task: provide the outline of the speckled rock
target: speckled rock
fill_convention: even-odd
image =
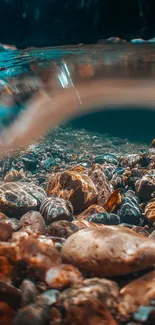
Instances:
[[[139,198],[143,201],[146,201],[151,199],[151,195],[155,190],[155,177],[154,177],[150,175],[146,175],[141,178],[141,179],[137,181],[135,185],[136,189],[136,193]]]
[[[152,240],[141,236],[126,228],[114,226],[102,226],[104,227],[83,229],[72,235],[67,239],[62,249],[62,256],[65,263],[70,263],[78,267],[84,271],[95,275],[96,276],[111,276],[127,274],[140,270],[146,269],[155,263],[155,242]]]
[[[47,231],[48,235],[53,236],[65,238],[67,238],[75,232],[79,230],[79,227],[73,224],[73,223],[66,220],[58,220],[60,221],[53,222],[47,227]]]
[[[37,272],[37,276],[39,276],[44,279],[44,275],[46,271],[52,267],[52,266],[59,265],[61,259],[60,255],[58,251],[54,246],[54,244],[52,240],[45,237],[38,237],[36,238],[32,236],[29,236],[28,238],[24,240],[18,252],[17,256],[17,260],[20,261],[24,260],[30,268],[34,268]]]
[[[50,197],[45,199],[42,203],[40,207],[40,212],[41,214],[44,218],[46,225],[50,225],[52,222],[60,220],[65,220],[72,221],[73,219],[73,208],[71,202],[62,198],[57,198],[53,196]]]
[[[76,220],[72,221],[72,224],[76,225],[79,229],[94,227],[95,228],[100,227],[104,227],[104,226],[103,224],[99,224],[94,222],[91,222],[87,220],[83,220],[79,219],[80,220]]]
[[[123,174],[114,174],[111,180],[111,183],[114,189],[120,188],[124,188],[125,186],[125,182]]]
[[[136,196],[131,196],[126,194],[126,195],[123,199],[119,210],[118,211],[118,215],[120,218],[120,222],[123,223],[129,223],[135,225],[139,225],[140,221],[141,216],[142,218],[142,213],[137,200]]]
[[[80,174],[76,172],[70,171],[64,171],[66,172],[58,173],[53,177],[49,180],[49,182],[47,186],[47,194],[48,196],[55,195],[68,200],[72,203],[75,212],[77,212],[83,210],[89,206],[90,205],[96,202],[97,195],[97,191],[95,186],[90,177],[85,174]]]
[[[18,218],[30,210],[35,210],[39,209],[40,203],[44,200],[46,196],[46,192],[40,187],[32,183],[9,182],[7,183],[3,183],[0,187],[0,208],[1,212],[6,213],[7,216],[14,217]]]
[[[13,230],[10,224],[5,222],[6,221],[1,221],[0,224],[0,241],[7,241],[11,238]]]
[[[143,236],[148,237],[149,236],[149,232],[143,227],[139,226],[135,226],[131,229],[140,235]]]
[[[88,217],[88,221],[90,222],[99,223],[97,224],[113,225],[118,225],[120,222],[120,218],[116,214],[104,212],[102,213],[94,214]]]
[[[37,290],[35,284],[31,281],[27,279],[23,281],[20,288],[21,290],[21,304],[23,308],[25,306],[31,304],[35,302],[37,297]]]
[[[101,324],[104,318],[105,324],[112,325],[116,325],[117,323],[111,314],[115,314],[115,310],[117,306],[119,298],[119,289],[116,283],[110,280],[93,278],[85,280],[80,284],[74,285],[72,288],[64,290],[59,296],[58,302],[65,310],[65,324],[72,324],[74,318],[74,324],[79,324],[77,325],[83,324],[83,320],[85,320],[85,324],[89,325],[92,324]]]
[[[94,205],[96,204],[90,206],[77,216],[78,221],[79,220],[83,220],[86,219],[93,214],[105,212],[107,211],[101,206],[99,205]]]
[[[104,206],[108,199],[112,191],[110,185],[110,184],[107,179],[104,173],[101,169],[94,169],[89,175],[96,187],[98,193],[97,198],[97,204],[100,205],[104,207]]]
[[[22,231],[24,231],[28,233],[29,234],[45,234],[45,222],[41,214],[37,211],[30,211],[23,215],[20,221],[22,226]]]
[[[77,268],[71,265],[67,264],[61,264],[60,266],[56,266],[51,268],[46,272],[45,276],[45,280],[46,282],[49,286],[50,287],[54,289],[63,289],[67,287],[69,287],[77,283],[78,283],[82,282],[83,278],[82,275]]]
[[[11,182],[18,181],[26,177],[25,173],[21,170],[22,171],[14,170],[16,169],[12,169],[5,175],[4,180],[6,182]]]
[[[148,220],[149,224],[152,225],[155,221],[155,199],[152,199],[152,200],[148,202],[145,208],[144,212],[145,216]]]
[[[120,158],[121,165],[124,167],[133,167],[137,164],[138,164],[141,158],[141,155],[139,154],[129,154],[127,155],[126,155]]]
[[[132,314],[136,312],[139,306],[144,305],[142,306],[149,305],[151,301],[155,299],[155,271],[152,271],[137,279],[131,282],[121,289],[120,293],[121,295],[121,301],[118,308],[119,311],[125,320],[129,319],[132,315]]]
[[[95,159],[95,163],[101,164],[106,163],[104,162],[111,163],[116,165],[118,164],[118,160],[116,156],[112,154],[104,154],[102,155],[96,156]]]
[[[50,320],[50,308],[46,305],[42,305],[42,306],[38,304],[31,304],[23,308],[19,309],[14,319],[13,324],[14,325],[48,325]]]

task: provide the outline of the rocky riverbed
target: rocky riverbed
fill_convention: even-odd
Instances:
[[[0,298],[0,320],[2,324],[45,325],[72,325],[91,324],[116,325],[123,324],[138,325],[155,323],[155,292],[154,288],[155,240],[155,140],[148,146],[144,143],[137,143],[103,134],[91,133],[84,130],[76,130],[65,126],[56,129],[44,139],[37,143],[31,145],[26,149],[0,162]]]

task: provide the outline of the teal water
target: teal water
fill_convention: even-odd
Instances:
[[[73,63],[73,67],[81,62],[85,64],[90,63],[95,66],[102,64],[103,58],[106,68],[108,65],[108,76],[111,76],[111,72],[115,74],[124,73],[125,69],[122,69],[122,60],[129,50],[125,48],[108,48],[103,52],[89,48],[89,51],[79,46],[74,48],[64,48],[28,49],[20,51],[9,50],[0,52],[0,131],[9,126],[12,122],[24,108],[25,99],[31,97],[31,94],[38,89],[37,79],[40,78],[45,82],[45,87],[48,87],[48,76],[47,71],[49,70],[52,75],[55,65],[61,66],[63,61],[65,60]],[[109,139],[116,138],[120,139],[120,143],[123,141],[127,141],[132,144],[138,144],[140,148],[150,143],[154,137],[154,131],[155,111],[148,108],[142,110],[132,107],[123,110],[118,107],[113,110],[100,110],[100,112],[94,112],[75,119],[69,122],[66,126],[75,130],[84,130],[90,134],[96,134],[100,137],[105,136]],[[140,76],[144,77],[146,73],[148,77],[152,76],[149,69],[144,71],[144,67],[141,63],[140,68]],[[23,81],[26,78],[32,78],[31,85],[28,85],[29,89],[28,94]],[[10,94],[10,86],[13,93]],[[154,61],[150,64],[155,64]]]

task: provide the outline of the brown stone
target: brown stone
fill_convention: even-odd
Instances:
[[[27,232],[19,231],[15,232],[14,232],[11,239],[12,244],[15,244],[20,246],[21,244],[22,246],[22,242],[24,242],[28,237],[29,236]]]
[[[79,325],[86,324],[91,325],[95,324],[112,325],[117,324],[112,315],[116,315],[115,314],[119,300],[119,289],[118,285],[114,282],[109,280],[103,279],[91,278],[93,279],[85,279],[82,283],[74,285],[72,288],[65,290],[59,295],[58,304],[64,308],[66,312],[65,315],[65,324],[73,324],[73,319],[75,324]]]
[[[149,238],[143,237],[129,229],[123,227],[111,226],[103,226],[103,227],[83,229],[72,235],[67,239],[62,249],[62,256],[65,263],[70,263],[78,267],[82,270],[91,274],[102,277],[105,276],[111,276],[122,275],[149,268],[155,264],[155,242]]]
[[[28,212],[22,216],[21,220],[22,230],[23,231],[27,232],[29,234],[45,234],[45,222],[42,216],[39,212],[35,211],[30,211]]]
[[[12,266],[8,259],[4,256],[0,256],[0,279],[4,281],[7,280],[7,279],[10,275],[12,270]]]
[[[76,220],[72,221],[72,224],[76,225],[76,226],[80,228],[78,229],[88,228],[92,227],[96,228],[100,227],[104,227],[104,226],[103,224],[99,224],[92,222],[90,222],[86,220]]]
[[[18,255],[18,261],[21,260],[25,260],[30,267],[32,267],[38,271],[40,276],[44,276],[44,273],[53,266],[54,266],[60,263],[61,259],[60,255],[57,249],[55,248],[52,240],[46,238],[34,238],[30,235],[23,243],[19,250]]]
[[[63,289],[67,287],[71,286],[76,283],[82,282],[83,277],[82,276],[78,269],[72,265],[62,264],[61,265],[50,268],[46,273],[45,278],[46,283],[52,288],[57,289]]]
[[[150,233],[149,238],[154,239],[155,241],[155,230],[153,230],[151,234]]]
[[[5,221],[1,221],[0,224],[0,241],[7,241],[11,238],[13,230],[10,224],[5,223]]]
[[[21,225],[20,220],[19,220],[15,218],[12,218],[8,219],[4,222],[7,223],[10,225],[11,225],[13,231],[16,231],[20,229],[21,227]]]
[[[112,212],[121,204],[122,198],[120,193],[120,189],[119,188],[115,190],[114,190],[109,197],[105,205],[104,206],[105,210],[108,212]]]
[[[17,259],[17,254],[18,248],[16,244],[17,243],[3,242],[1,240],[0,245],[0,256],[4,256],[10,261],[15,262]]]
[[[106,203],[108,199],[111,194],[112,191],[111,190],[110,183],[108,182],[104,173],[101,169],[97,169],[95,168],[89,175],[96,187],[98,193],[97,197],[97,201],[98,205],[104,206]]]
[[[152,225],[155,221],[155,199],[152,199],[146,206],[144,212],[145,216],[148,220],[150,225]]]
[[[23,171],[21,170],[22,171],[15,170],[11,169],[13,170],[8,171],[4,178],[4,181],[7,182],[13,182],[18,181],[23,178],[25,178],[25,175]]]
[[[74,224],[73,223],[66,220],[61,220],[54,222],[49,225],[47,229],[47,231],[48,235],[53,236],[61,237],[63,238],[67,238],[75,232],[79,230],[79,227]]]
[[[15,313],[9,306],[8,304],[4,302],[0,302],[0,324],[5,325],[12,325],[13,320]]]
[[[141,179],[136,181],[135,187],[137,196],[143,201],[146,201],[151,199],[151,196],[152,194],[155,190],[155,178],[153,176],[149,175],[146,175],[141,178]]]
[[[79,212],[83,210],[92,204],[95,203],[97,196],[97,191],[95,186],[93,182],[88,175],[84,174],[80,174],[76,172],[72,171],[65,171],[61,173],[57,173],[54,178],[53,176],[49,181],[49,182],[47,186],[47,192],[48,196],[54,195],[68,200],[72,203],[74,210],[74,212]]]
[[[142,227],[138,226],[134,226],[132,229],[132,230],[142,236],[148,237],[149,236],[149,232],[145,229]]]
[[[6,220],[10,220],[8,218],[4,213],[0,212],[0,221]]]
[[[90,206],[77,216],[77,219],[80,220],[84,220],[88,218],[90,216],[97,213],[101,213],[106,211],[102,206],[98,205],[94,205],[96,204]]]
[[[151,300],[155,300],[155,271],[152,271],[137,279],[129,283],[129,284],[122,288],[120,292],[121,296],[121,301],[118,308],[119,311],[124,320],[126,320],[130,318],[137,310],[139,306],[144,305],[142,306],[149,305],[151,301]]]

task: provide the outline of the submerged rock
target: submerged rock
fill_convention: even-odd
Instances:
[[[72,221],[73,219],[73,208],[71,202],[62,198],[58,198],[53,196],[51,197],[49,197],[44,200],[43,201],[40,207],[40,212],[44,218],[46,225],[50,225],[52,222],[60,220],[65,220]]]
[[[35,184],[31,183],[23,182],[25,183],[17,182],[9,182],[7,183],[3,183],[0,187],[0,208],[2,212],[7,214],[7,216],[19,218],[25,213],[33,209],[38,210],[42,201],[44,200],[46,196],[46,192],[40,187]]]
[[[80,174],[74,171],[63,171],[65,172],[55,174],[55,177],[52,176],[47,186],[47,195],[49,196],[54,195],[68,200],[72,203],[74,210],[74,212],[77,212],[83,210],[95,202],[97,197],[97,191],[95,186],[93,182],[88,175],[84,174]]]
[[[58,303],[65,309],[65,324],[73,325],[73,320],[75,325],[85,324],[89,325],[94,324],[101,324],[116,325],[117,323],[111,314],[115,314],[119,299],[119,288],[117,284],[113,281],[102,279],[93,278],[91,279],[86,279],[80,284],[75,285],[71,288],[64,291],[59,295]]]
[[[125,319],[129,319],[132,315],[132,314],[136,312],[140,306],[145,306],[150,305],[151,301],[155,300],[155,271],[152,271],[137,279],[131,282],[121,289],[120,293],[121,297],[121,301],[118,308],[120,313],[124,318]]]
[[[118,225],[120,222],[120,218],[116,214],[104,212],[102,213],[94,214],[89,217],[88,220],[90,222],[99,223],[97,224],[113,225]]]
[[[65,263],[70,263],[78,267],[82,270],[91,274],[102,277],[107,276],[112,276],[128,274],[140,270],[146,269],[154,265],[155,261],[155,242],[147,237],[143,237],[126,228],[114,226],[104,226],[101,228],[89,228],[81,230],[69,237],[66,241],[62,249],[62,256]]]

